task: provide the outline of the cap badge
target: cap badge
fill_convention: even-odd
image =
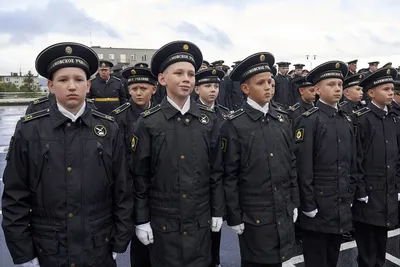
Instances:
[[[135,69],[132,69],[131,72],[132,75],[135,75],[136,73]]]
[[[183,50],[186,51],[189,49],[189,46],[186,44],[183,45]]]
[[[214,68],[212,71],[213,76],[214,75],[216,74],[216,70]]]
[[[261,62],[265,61],[265,55],[261,54],[263,55],[260,55],[260,60]]]
[[[340,67],[340,63],[338,62],[335,64],[335,68],[338,69]]]
[[[363,77],[362,73],[359,77],[359,79],[362,79]]]
[[[101,67],[106,67],[106,64],[103,62],[101,65]]]
[[[69,46],[68,45],[65,49],[65,52],[70,55],[71,53],[72,55],[72,48]]]
[[[391,71],[390,69],[387,69],[386,73],[388,74],[386,75],[390,75]]]

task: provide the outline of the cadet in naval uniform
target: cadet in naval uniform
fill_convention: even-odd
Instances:
[[[214,110],[196,102],[189,97],[195,85],[195,74],[202,64],[202,53],[194,43],[183,41],[176,41],[167,44],[155,52],[151,61],[151,70],[161,85],[166,86],[167,96],[160,104],[144,112],[137,122],[132,140],[134,153],[134,194],[135,198],[134,215],[136,226],[136,234],[141,242],[146,245],[151,243],[150,258],[153,267],[207,267],[210,263],[211,240],[210,225],[213,232],[219,232],[222,226],[224,211],[224,199],[222,182],[223,168],[221,160],[222,152],[219,142],[219,123]]]
[[[295,83],[292,82],[296,79],[304,76],[302,73],[305,65],[303,64],[294,64],[293,66],[295,67],[294,72],[294,74],[292,78],[291,88],[291,92],[293,96],[293,101],[290,105],[299,101],[300,101],[300,94],[298,89],[298,85]]]
[[[228,224],[235,233],[239,235],[239,239],[242,267],[278,267],[292,256],[294,241],[294,227],[293,222],[297,217],[297,208],[299,201],[293,147],[292,131],[290,121],[269,103],[271,99],[272,80],[271,67],[274,63],[274,56],[267,52],[261,52],[249,56],[236,66],[230,75],[232,80],[241,83],[241,89],[248,97],[242,108],[230,114],[221,129],[223,145],[225,173],[224,178],[224,184]]]
[[[329,61],[313,69],[306,78],[307,82],[312,82],[320,96],[316,106],[304,113],[294,121],[294,136],[296,147],[296,160],[300,197],[300,222],[303,229],[303,253],[306,267],[336,267],[340,250],[341,234],[348,232],[352,229],[352,218],[351,209],[356,183],[356,170],[355,139],[351,119],[348,115],[338,109],[338,103],[342,96],[342,86],[343,80],[347,73],[347,64],[339,61]]]
[[[388,229],[394,229],[398,223],[398,201],[400,200],[399,177],[400,170],[399,157],[400,150],[399,119],[390,106],[393,100],[393,80],[398,72],[393,68],[385,68],[378,70],[361,80],[359,84],[369,96],[371,100],[367,107],[362,108],[354,113],[354,126],[357,137],[357,156],[359,181],[357,189],[356,201],[353,206],[353,218],[355,222],[355,235],[358,251],[358,266],[363,267],[383,266],[385,262]]]
[[[314,107],[314,103],[316,98],[316,92],[314,87],[312,83],[308,82],[305,77],[300,77],[293,80],[293,83],[297,85],[300,95],[300,101],[293,105],[288,108],[288,114],[289,118],[293,121],[302,114],[308,110]]]
[[[105,114],[109,114],[113,110],[127,101],[127,97],[120,78],[110,74],[110,69],[114,66],[111,62],[104,60],[100,60],[99,75],[95,77],[92,81],[90,90],[87,96],[87,98],[93,99],[96,106],[99,111]]]
[[[275,92],[276,83],[275,81],[275,77],[277,73],[277,69],[273,66],[271,68],[270,66],[272,76],[271,85],[271,99],[269,103],[274,107],[280,112],[285,114],[286,116],[287,114],[286,109],[282,104],[275,101],[273,99]]]
[[[47,78],[50,91],[55,94],[56,100],[48,109],[25,116],[18,121],[15,132],[11,140],[4,176],[4,190],[2,201],[3,219],[2,223],[7,245],[15,264],[32,267],[76,266],[107,267],[117,266],[115,260],[117,253],[124,253],[129,243],[132,230],[132,192],[129,186],[124,145],[118,127],[113,118],[87,107],[85,98],[90,86],[89,77],[97,71],[98,59],[96,52],[82,44],[66,42],[52,45],[41,52],[36,59],[36,71],[42,76]]]
[[[123,71],[122,75],[127,81],[129,93],[131,97],[129,101],[111,112],[110,115],[114,116],[123,133],[130,167],[133,167],[132,149],[136,144],[132,143],[134,131],[134,127],[141,113],[150,108],[152,104],[151,99],[156,91],[156,78],[152,74],[149,68],[139,67],[129,67]],[[130,256],[131,262],[131,267],[151,267],[150,261],[149,248],[141,243],[138,239],[136,235],[132,235]]]
[[[195,91],[198,95],[198,102],[211,108],[214,109],[218,119],[221,121],[223,121],[229,112],[228,108],[219,104],[217,100],[219,93],[219,86],[220,82],[225,75],[224,71],[213,68],[209,68],[198,72],[196,75],[196,84]]]
[[[289,70],[289,67],[290,63],[288,62],[279,62],[277,63],[278,67],[278,72],[274,77],[275,83],[275,87],[274,102],[280,103],[281,104],[286,108],[293,104],[293,96],[291,88],[291,82],[290,78],[287,74]]]
[[[358,85],[360,81],[364,78],[364,74],[354,74],[346,77],[343,84],[343,99],[339,104],[339,108],[343,111],[347,113],[348,115],[352,115],[354,111],[361,109],[364,105],[363,102],[366,102],[363,100],[363,95],[364,95],[362,87]]]
[[[26,115],[43,110],[49,108],[50,108],[51,104],[56,102],[56,99],[54,94],[53,93],[49,93],[48,96],[37,99],[34,100],[30,102],[26,110],[25,115]],[[86,101],[86,103],[89,108],[96,109],[96,108],[92,100],[87,98]]]
[[[395,80],[393,81],[394,85],[394,95],[392,103],[393,112],[398,116],[398,119],[400,119],[400,80]]]
[[[348,72],[347,76],[351,76],[357,73],[357,64],[358,60],[356,60],[358,59],[347,62],[349,71]]]

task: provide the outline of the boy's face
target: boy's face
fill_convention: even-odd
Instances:
[[[85,100],[91,84],[87,79],[86,73],[82,69],[74,67],[68,67],[57,70],[53,75],[52,80],[48,80],[48,86],[51,93],[55,94],[58,103],[68,110],[74,110],[81,107]]]
[[[273,80],[272,76],[270,72],[264,72],[255,75],[251,77],[243,83],[241,85],[241,90],[250,98],[261,106],[263,106],[271,100],[272,96],[272,86]]]
[[[384,84],[374,87],[374,89],[369,89],[368,92],[369,97],[377,104],[380,105],[388,105],[392,103],[394,96],[394,88],[393,84],[389,83],[385,84]]]
[[[186,62],[177,62],[167,67],[167,69],[162,73],[158,74],[158,80],[160,84],[166,87],[168,96],[171,96],[183,99],[187,98],[190,95],[194,88],[195,82],[195,70],[194,66],[190,63]]]
[[[299,88],[300,93],[302,98],[305,102],[310,103],[314,102],[316,97],[316,91],[314,87],[315,86],[307,86],[305,87]]]
[[[219,92],[219,83],[205,83],[207,84],[202,84],[196,87],[195,91],[199,96],[200,99],[204,102],[208,104],[213,104],[216,100],[218,96]]]
[[[330,78],[321,81],[316,84],[315,88],[319,95],[321,99],[325,102],[330,105],[334,105],[338,103],[340,100],[342,96],[343,90],[343,82],[341,79],[335,78]]]
[[[128,86],[129,92],[134,102],[139,106],[145,108],[147,108],[153,94],[155,94],[156,90],[156,86],[153,85],[148,83],[133,83]]]
[[[344,94],[346,98],[352,101],[361,101],[363,97],[363,91],[361,86],[356,85],[348,88],[344,89]]]

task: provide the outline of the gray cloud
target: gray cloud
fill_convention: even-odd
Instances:
[[[89,35],[89,30],[94,34],[105,34],[109,37],[116,38],[121,38],[119,33],[114,29],[103,23],[96,20],[88,15],[82,10],[78,9],[70,0],[56,0],[48,2],[44,8],[37,8],[33,6],[23,10],[0,11],[0,25],[4,25],[0,29],[0,34],[6,34],[11,36],[9,43],[14,44],[21,44],[28,43],[32,38],[49,33],[57,33],[69,35],[77,35],[82,36]]]
[[[212,26],[209,26],[207,32],[201,30],[196,26],[190,23],[186,22],[180,22],[178,25],[170,27],[177,31],[185,34],[195,39],[204,41],[212,43],[222,48],[227,49],[231,48],[233,45],[232,41],[226,33]]]

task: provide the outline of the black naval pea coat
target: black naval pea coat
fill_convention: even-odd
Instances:
[[[41,267],[67,266],[86,267],[112,267],[115,263],[112,258],[112,251],[123,254],[129,243],[133,227],[132,221],[133,199],[126,170],[125,151],[118,127],[112,118],[89,108],[74,123],[58,111],[55,103],[49,109],[23,117],[17,124],[14,135],[11,140],[4,176],[4,191],[2,199],[3,217],[2,223],[7,245],[15,264],[25,263],[38,256]]]
[[[213,110],[190,99],[190,111],[183,115],[165,99],[160,104],[144,112],[137,122],[135,129],[136,144],[134,156],[135,161],[134,174],[134,195],[135,199],[134,212],[135,221],[139,224],[150,222],[154,235],[154,242],[151,246],[150,253],[152,267],[174,267],[178,266],[193,267],[206,267],[210,262],[211,239],[210,222],[211,217],[224,217],[224,199],[222,181],[223,168],[221,160],[222,152],[219,142],[219,123]]]
[[[229,115],[221,129],[222,143],[225,170],[224,183],[228,225],[233,226],[245,223],[245,229],[239,237],[241,256],[243,260],[263,264],[275,264],[289,259],[293,255],[294,235],[293,210],[299,206],[299,198],[295,165],[295,157],[293,150],[292,128],[288,117],[271,105],[267,115],[255,109],[245,102],[242,108]]]
[[[296,147],[296,160],[300,197],[300,206],[299,215],[302,228],[307,230],[324,233],[339,234],[349,232],[352,228],[352,221],[351,206],[357,181],[356,170],[356,145],[351,118],[343,112],[318,101],[315,107],[303,114],[294,121],[294,136]],[[303,212],[308,212],[318,209],[317,215],[313,218],[306,216]]]
[[[289,118],[293,121],[302,114],[307,111],[314,107],[315,106],[311,103],[307,103],[300,98],[300,101],[295,104],[294,105],[289,107],[287,111]]]
[[[344,99],[346,100],[344,100],[338,104],[340,110],[344,111],[347,114],[351,116],[355,111],[359,110],[365,106],[360,102],[362,101],[352,101],[345,98]]]
[[[279,72],[274,78],[276,84],[275,87],[275,93],[273,98],[276,102],[280,103],[286,107],[284,108],[286,108],[294,103],[293,92],[292,93],[291,82],[290,77],[287,75],[281,75]]]
[[[48,96],[36,99],[30,102],[26,110],[25,115],[27,115],[36,112],[46,109],[50,108],[51,104],[56,102],[56,99],[54,94],[50,93]],[[86,99],[86,103],[89,108],[96,109],[96,108],[92,100],[90,99]]]
[[[103,80],[100,76],[96,76],[91,82],[91,87],[88,94],[87,93],[87,98],[94,99],[94,102],[98,110],[99,111],[105,114],[110,114],[110,112],[126,102],[127,102],[127,97],[121,80],[113,75],[111,75],[108,81]],[[117,99],[119,100],[103,101],[107,98]]]
[[[355,221],[378,226],[393,228],[398,225],[398,193],[400,193],[400,166],[399,162],[400,154],[400,143],[399,128],[400,120],[390,107],[387,113],[370,102],[368,106],[354,113],[355,128],[357,133],[357,152],[358,171],[360,178],[357,194],[357,198],[368,196],[369,198],[368,203],[356,201],[353,207],[353,217]]]

